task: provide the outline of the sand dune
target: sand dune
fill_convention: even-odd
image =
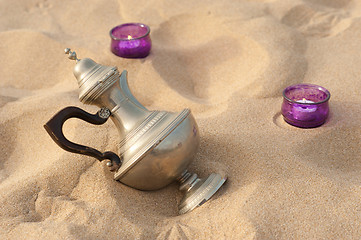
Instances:
[[[361,54],[361,4],[354,0],[292,0],[216,1],[102,1],[2,0],[0,6],[0,239],[357,239],[361,236],[361,94]],[[213,172],[222,172],[228,175],[227,184],[205,205],[185,215],[177,216],[177,206],[182,197],[176,184],[151,192],[138,191],[115,181],[105,165],[92,158],[65,152],[54,143],[42,127],[61,108],[72,105],[80,107],[90,112],[97,112],[97,107],[84,105],[78,101],[78,85],[72,73],[74,62],[68,60],[62,51],[69,46],[82,58],[89,57],[102,64],[128,70],[128,77],[131,90],[138,100],[149,109],[177,111],[187,107],[191,108],[201,131],[201,145],[190,170],[205,176]],[[289,85],[303,82],[318,84],[328,88],[332,95],[330,103],[331,113],[327,122],[321,127],[313,129],[299,129],[285,123],[280,113],[283,89]],[[150,25],[153,44],[152,53],[145,59],[122,59],[109,52],[109,29],[123,22],[142,22]],[[65,135],[73,141],[102,150],[117,151],[118,133],[111,120],[102,126],[94,126],[78,120],[69,120],[64,127]]]

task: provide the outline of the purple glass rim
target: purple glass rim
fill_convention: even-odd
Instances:
[[[119,41],[130,41],[143,38],[150,34],[150,29],[148,25],[141,23],[126,23],[124,24],[123,24],[116,26],[111,29],[109,33],[111,38],[114,40]],[[131,25],[138,26],[142,28],[146,27],[147,31],[144,35],[134,38],[130,39],[126,38],[118,38],[113,35],[113,31],[118,28],[120,28],[125,26],[129,26]]]
[[[284,90],[283,93],[284,100],[285,99],[289,102],[298,104],[303,105],[317,105],[326,102],[330,99],[331,95],[329,91],[325,88],[321,86],[313,84],[297,84],[286,87]],[[308,88],[306,87],[311,88],[319,90],[325,93],[327,97],[324,100],[312,103],[306,103],[295,101],[291,99],[286,96],[286,93],[293,88],[297,88],[301,88],[303,87]]]

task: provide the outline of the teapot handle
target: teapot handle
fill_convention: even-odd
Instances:
[[[91,114],[77,107],[66,107],[53,116],[44,126],[44,127],[48,133],[57,144],[62,148],[67,151],[80,154],[91,156],[96,158],[100,161],[107,159],[111,160],[107,164],[111,171],[117,171],[121,165],[121,161],[118,155],[114,153],[109,151],[102,153],[95,149],[90,147],[77,144],[70,141],[64,136],[62,129],[63,125],[65,121],[71,118],[78,118],[92,124],[99,125],[104,124],[107,120],[111,114],[110,110],[106,108],[102,108],[95,114]]]

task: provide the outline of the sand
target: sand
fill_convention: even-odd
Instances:
[[[106,1],[2,0],[0,6],[0,239],[361,239],[361,80],[361,3],[355,0],[332,0],[176,1],[146,0],[140,1],[118,0]],[[199,151],[189,169],[202,177],[214,172],[227,173],[228,181],[210,201],[190,213],[178,217],[177,206],[182,197],[176,183],[158,191],[146,192],[133,189],[115,181],[105,165],[93,158],[66,152],[58,147],[42,127],[58,110],[71,105],[80,107],[90,112],[96,112],[99,108],[81,104],[78,99],[78,85],[72,73],[74,62],[67,59],[62,50],[67,46],[75,50],[80,58],[90,57],[99,63],[128,70],[130,89],[139,101],[150,110],[180,111],[184,108],[191,108],[199,126],[201,138]],[[311,83],[323,86],[331,92],[330,117],[322,127],[303,130],[284,123],[280,112],[283,88],[294,83]],[[150,26],[153,49],[146,59],[122,59],[109,52],[110,39],[108,33],[111,28],[124,22],[142,22]],[[69,120],[64,128],[66,136],[73,141],[99,149],[116,151],[118,133],[111,120],[101,126],[90,125],[79,120]]]

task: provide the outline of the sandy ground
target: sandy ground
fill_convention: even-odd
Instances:
[[[1,0],[0,6],[0,239],[360,239],[361,233],[361,80],[361,2],[354,0],[331,0],[177,1],[153,0],[133,1],[127,0],[109,1]],[[78,85],[72,73],[74,62],[67,59],[62,50],[67,46],[75,50],[80,58],[90,57],[99,63],[127,70],[131,91],[144,106],[152,110],[179,111],[186,107],[191,109],[200,128],[201,140],[199,151],[189,169],[204,177],[212,172],[225,172],[229,178],[226,185],[205,205],[185,215],[177,216],[177,206],[181,197],[176,183],[161,190],[150,192],[138,191],[115,181],[105,165],[92,158],[65,152],[54,143],[42,127],[58,110],[70,105],[77,106],[94,113],[98,107],[84,105],[78,101]],[[301,129],[285,124],[280,113],[282,90],[289,85],[302,82],[322,85],[331,92],[330,117],[322,127],[311,129]],[[109,52],[109,29],[124,22],[141,22],[150,26],[153,49],[146,59],[122,59]],[[119,134],[111,121],[101,126],[94,126],[78,120],[69,120],[65,125],[65,134],[73,141],[102,150],[116,150]]]

